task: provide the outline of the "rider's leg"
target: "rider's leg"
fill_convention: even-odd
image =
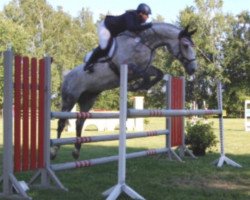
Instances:
[[[107,48],[111,37],[111,33],[110,32],[105,25],[104,21],[103,21],[99,24],[97,34],[98,32],[99,44],[100,48],[104,50]]]
[[[102,50],[99,45],[98,47],[94,49],[90,57],[86,63],[84,69],[84,71],[90,70],[88,71],[93,72],[93,64],[101,57],[102,53]]]
[[[91,72],[93,72],[93,65],[102,55],[103,57],[106,52],[105,51],[109,43],[111,36],[110,32],[106,27],[104,23],[104,21],[103,21],[99,24],[98,28],[99,46],[95,49],[94,49],[92,54],[85,65],[84,69],[85,71],[88,70]]]

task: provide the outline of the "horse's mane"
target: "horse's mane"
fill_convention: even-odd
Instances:
[[[158,33],[162,32],[156,30],[162,30],[164,35],[168,35],[169,38],[177,38],[179,34],[182,29],[182,28],[176,26],[172,24],[163,22],[153,22],[152,24],[152,28]],[[120,36],[124,36],[125,35],[130,37],[134,37],[138,36],[138,34],[138,33],[133,32],[129,31],[125,31],[125,32],[119,34],[118,37]],[[148,34],[147,32],[147,28],[146,30],[142,31],[139,35],[144,35],[144,36]],[[153,34],[151,33],[153,32],[149,33],[149,34]]]
[[[172,24],[163,22],[154,22],[152,27],[156,32],[160,33],[160,32],[164,33],[165,36],[167,34],[169,38],[177,38],[179,34],[182,29],[182,28],[176,26]]]

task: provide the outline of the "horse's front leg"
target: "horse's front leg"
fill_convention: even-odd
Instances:
[[[144,75],[144,80],[138,89],[139,90],[149,90],[150,88],[161,80],[162,80],[163,76],[164,75],[162,71],[155,67],[156,66],[151,65]]]
[[[130,82],[128,89],[130,91],[147,90],[149,89],[163,78],[163,72],[154,66],[152,65],[146,70],[140,70],[138,67],[138,66],[131,64],[129,70],[130,68],[131,73],[134,77],[135,81]]]

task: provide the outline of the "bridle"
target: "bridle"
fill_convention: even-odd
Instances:
[[[190,38],[184,37],[180,38],[179,39],[179,52],[175,55],[174,56],[178,59],[182,61],[187,64],[188,64],[196,60],[196,57],[195,57],[191,59],[190,59],[186,57],[185,56],[183,52],[182,45],[182,44],[184,41],[186,45],[190,46],[194,46],[194,43],[193,42],[188,39]]]

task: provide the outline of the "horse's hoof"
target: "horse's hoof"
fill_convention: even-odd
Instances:
[[[54,148],[51,148],[50,153],[50,159],[53,160],[56,158],[57,154],[57,153]]]
[[[78,159],[80,155],[79,151],[75,150],[73,150],[72,153],[73,158],[76,160]]]
[[[54,146],[50,148],[50,159],[53,160],[56,158],[57,154],[57,153],[60,148],[59,146]]]

